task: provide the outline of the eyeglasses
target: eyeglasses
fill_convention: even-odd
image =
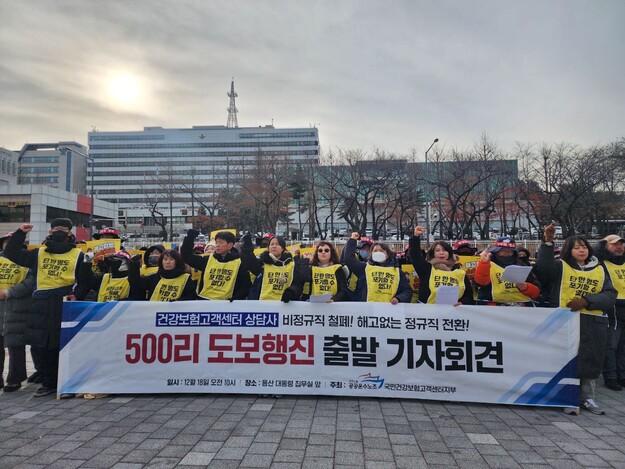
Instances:
[[[330,251],[330,249],[328,248],[319,248],[317,251],[318,253],[325,252],[329,253]]]

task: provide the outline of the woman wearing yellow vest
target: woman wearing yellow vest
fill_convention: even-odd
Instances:
[[[344,301],[347,293],[347,285],[346,276],[334,245],[330,241],[322,240],[317,245],[313,257],[310,262],[310,266],[305,273],[306,277],[304,281],[310,285],[310,295],[331,294],[330,302],[340,301]]]
[[[163,252],[158,260],[158,272],[145,276],[140,275],[138,262],[131,262],[129,268],[129,273],[128,277],[131,287],[150,301],[163,301],[170,302],[174,301],[193,300],[197,298],[195,292],[195,284],[187,270],[179,252],[171,249]]]
[[[526,282],[518,283],[507,282],[501,278],[506,267],[512,265],[518,264],[517,257],[516,242],[512,238],[505,236],[497,239],[492,248],[483,250],[480,255],[481,259],[476,268],[474,276],[474,280],[478,288],[477,304],[512,306],[534,306],[533,302],[540,297],[540,288],[536,285],[539,283],[532,272]]]
[[[371,255],[368,262],[360,262],[356,256],[357,241],[360,236],[358,232],[353,232],[344,249],[345,255],[345,262],[350,271],[359,278],[358,283],[364,286],[360,301],[390,303],[394,305],[401,303],[411,303],[412,290],[405,276],[396,262],[395,255],[386,244],[375,242],[371,249]]]
[[[602,372],[606,353],[608,318],[607,313],[614,309],[617,293],[604,266],[598,262],[587,240],[580,236],[571,236],[565,240],[561,250],[560,260],[555,260],[553,254],[553,241],[555,234],[555,228],[552,224],[546,227],[544,237],[545,242],[539,248],[536,265],[540,276],[550,280],[549,305],[553,307],[569,308],[573,311],[580,313],[580,339],[577,362],[577,376],[580,380],[580,407],[598,415],[606,413],[594,402],[595,380]],[[565,413],[577,413],[577,408],[566,408]]]
[[[18,390],[21,386],[21,382],[27,378],[26,368],[25,335],[27,314],[30,307],[34,278],[30,269],[18,265],[3,256],[3,251],[13,233],[9,232],[0,239],[0,290],[0,350],[3,354],[0,358],[0,389],[4,388],[4,392],[12,392]],[[8,374],[5,386],[3,381],[4,363],[4,346],[8,349]]]
[[[295,263],[291,253],[286,250],[286,242],[282,237],[274,236],[269,240],[268,250],[262,253],[256,261],[250,270],[257,277],[250,293],[250,299],[271,300],[281,300],[287,303],[291,300],[299,300],[301,296],[303,288],[303,279],[301,275],[295,276]]]
[[[474,305],[472,287],[466,273],[455,263],[452,246],[443,241],[434,242],[429,248],[424,259],[420,243],[421,237],[426,231],[424,227],[418,225],[414,230],[414,235],[409,241],[409,253],[412,264],[420,279],[419,302],[432,304],[436,302],[437,289],[441,286],[459,286],[458,304]]]
[[[26,234],[33,230],[33,224],[22,224],[9,240],[4,253],[6,257],[19,265],[31,268],[35,279],[35,286],[32,296],[31,310],[27,320],[26,343],[36,348],[39,358],[39,371],[41,378],[41,387],[36,390],[33,396],[40,397],[55,393],[57,384],[61,323],[64,298],[75,301],[74,287],[77,282],[78,267],[83,261],[83,253],[76,246],[76,240],[71,231],[73,226],[71,220],[64,218],[56,218],[51,223],[51,229],[44,242],[45,247],[32,250],[23,250]]]
[[[130,284],[128,278],[128,274],[131,257],[126,251],[119,251],[115,253],[107,256],[99,262],[98,267],[104,274],[98,274],[93,271],[91,262],[85,262],[80,266],[79,275],[83,283],[90,291],[90,297],[86,294],[82,295],[95,301],[102,302],[128,300],[145,300],[145,294],[130,288]]]

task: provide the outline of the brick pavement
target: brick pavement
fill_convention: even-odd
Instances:
[[[598,385],[598,401],[609,411],[607,416],[597,416],[584,412],[578,416],[569,416],[556,409],[411,400],[289,396],[278,399],[249,395],[124,395],[95,400],[74,399],[57,400],[52,396],[32,398],[36,384],[17,391],[0,395],[0,468],[114,468],[118,469],[151,468],[336,468],[498,467],[560,467],[564,468],[625,467],[625,391],[615,392]]]

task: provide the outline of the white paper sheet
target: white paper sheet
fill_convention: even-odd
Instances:
[[[532,266],[526,266],[512,265],[506,267],[502,276],[502,280],[509,282],[516,283],[521,283],[526,281],[532,269]]]
[[[330,301],[331,299],[331,293],[324,293],[326,294],[315,295],[311,295],[309,301],[312,303],[326,303]]]
[[[459,291],[459,286],[439,286],[436,291],[436,304],[442,304],[453,305],[458,303]]]

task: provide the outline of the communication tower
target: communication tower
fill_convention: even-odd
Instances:
[[[238,128],[238,121],[237,117],[238,109],[236,108],[235,99],[238,96],[234,89],[234,80],[232,79],[230,92],[226,94],[230,97],[230,102],[228,110],[228,116],[227,123],[226,127],[231,128]]]

